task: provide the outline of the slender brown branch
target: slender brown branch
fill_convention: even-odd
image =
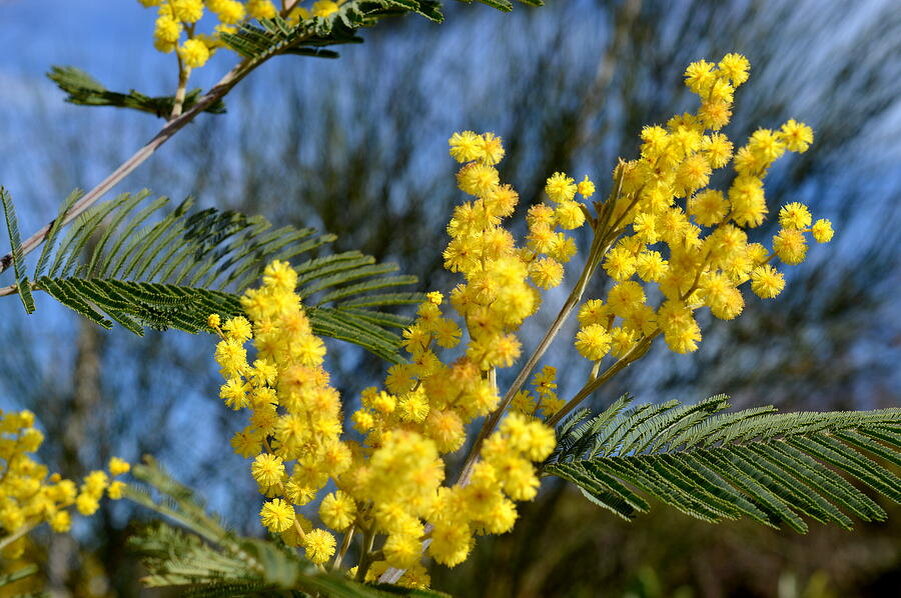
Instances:
[[[186,111],[179,116],[167,122],[153,138],[74,204],[64,217],[63,226],[71,222],[86,210],[145,161],[161,146],[208,107],[223,97],[239,82],[269,57],[253,60],[247,59],[242,61],[221,78],[219,82]],[[35,250],[44,240],[54,222],[53,220],[33,234],[19,246],[23,256]],[[12,265],[12,251],[0,258],[0,272],[4,271]]]

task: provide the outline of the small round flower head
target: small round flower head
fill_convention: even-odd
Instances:
[[[200,20],[203,15],[204,8],[203,4],[203,0],[168,0],[172,11],[176,19],[188,23],[194,23]]]
[[[326,531],[321,529],[314,529],[305,535],[303,541],[306,557],[315,564],[323,564],[331,558],[335,551],[336,543],[334,536]]]
[[[496,169],[490,166],[479,163],[470,163],[461,168],[457,175],[458,186],[464,192],[474,196],[481,197],[497,187],[499,183],[499,175]]]
[[[274,18],[278,14],[275,6],[271,0],[248,0],[247,5],[247,12],[250,17],[257,19],[269,19]]]
[[[240,315],[227,321],[223,327],[223,331],[228,339],[231,339],[242,343],[250,339],[252,335],[252,328],[249,321]]]
[[[611,342],[611,338],[606,328],[598,324],[593,324],[583,328],[577,333],[576,338],[575,347],[582,356],[592,361],[597,361],[603,358],[609,351]]]
[[[701,93],[707,90],[717,78],[713,71],[714,65],[704,60],[700,60],[692,63],[687,67],[684,74],[686,86],[692,91],[696,93]]]
[[[232,25],[237,23],[245,17],[245,9],[244,4],[237,0],[208,0],[207,5],[210,10],[216,14],[221,24],[228,25]]]
[[[834,232],[831,222],[827,219],[818,219],[813,225],[811,231],[816,242],[821,243],[829,242],[833,238]]]
[[[565,230],[571,230],[579,227],[585,222],[585,215],[580,205],[575,201],[564,201],[559,203],[554,212],[556,222]]]
[[[489,132],[487,132],[478,137],[477,143],[479,147],[479,160],[485,164],[490,165],[494,165],[498,163],[503,159],[505,152],[501,138]]]
[[[529,273],[530,277],[537,286],[542,289],[549,289],[558,286],[562,280],[564,271],[562,265],[552,258],[541,258],[529,265]]]
[[[283,480],[285,473],[284,465],[282,459],[277,456],[263,453],[257,456],[252,465],[251,472],[256,482],[262,487],[268,487],[273,486],[279,483]]]
[[[605,306],[602,300],[598,299],[590,299],[583,304],[578,311],[577,318],[581,326],[584,327],[594,324],[606,324],[613,314],[609,308]]]
[[[726,165],[731,158],[733,153],[733,144],[725,135],[716,133],[703,137],[701,149],[706,155],[710,163],[713,168],[720,168]]]
[[[327,17],[335,13],[339,10],[340,6],[335,0],[319,0],[312,5],[312,15],[318,17]]]
[[[791,229],[782,229],[773,239],[773,249],[776,255],[785,263],[791,265],[797,265],[804,261],[807,251],[807,245],[802,231]]]
[[[577,192],[585,198],[590,198],[594,194],[596,189],[594,183],[589,179],[588,175],[585,175],[584,179],[577,184]]]
[[[116,480],[110,483],[109,487],[107,489],[107,493],[110,499],[115,500],[120,500],[123,496],[126,485],[124,482]]]
[[[463,163],[475,160],[479,158],[481,154],[481,145],[482,141],[479,135],[471,131],[456,132],[452,135],[449,141],[451,157],[459,162]]]
[[[155,24],[154,39],[154,45],[157,50],[165,53],[169,53],[176,49],[178,40],[182,31],[182,24],[170,16],[165,14],[157,19]]]
[[[720,223],[725,218],[729,211],[729,204],[723,195],[721,191],[708,189],[699,192],[689,198],[687,206],[689,215],[693,217],[696,223],[703,226],[713,226]]]
[[[131,468],[130,464],[122,459],[117,457],[112,457],[109,462],[108,467],[110,475],[115,476],[121,475],[129,472]]]
[[[784,275],[771,266],[767,265],[763,265],[754,269],[751,273],[751,287],[753,292],[761,298],[772,298],[777,296],[783,289],[785,285]]]
[[[209,50],[205,43],[196,39],[188,39],[178,48],[178,53],[185,66],[189,68],[196,68],[201,67],[206,63],[210,56]]]
[[[545,191],[552,202],[558,203],[573,200],[577,191],[577,186],[573,178],[567,176],[563,173],[557,172],[547,179]]]
[[[275,260],[267,265],[263,274],[263,284],[275,292],[290,292],[295,289],[297,281],[297,273],[287,261]]]
[[[270,531],[276,533],[283,532],[293,525],[295,518],[294,507],[279,497],[265,503],[260,511],[261,523]]]
[[[801,153],[805,152],[813,141],[814,137],[813,130],[808,126],[791,119],[784,124],[781,128],[779,134],[781,140],[786,146],[789,151]]]
[[[345,492],[339,490],[328,495],[323,499],[320,505],[319,512],[320,517],[325,525],[337,531],[342,531],[349,527],[353,522],[356,515],[356,504],[353,498]]]
[[[440,523],[436,523],[432,533],[432,541],[428,549],[430,555],[438,562],[452,568],[466,560],[472,545],[472,536],[468,526]]]
[[[735,53],[730,53],[725,55],[718,65],[719,71],[730,80],[731,84],[736,88],[748,80],[750,65],[748,60],[745,56]]]
[[[781,227],[788,229],[800,230],[811,226],[812,219],[811,214],[807,206],[798,202],[794,202],[786,205],[781,208],[779,214],[779,223]]]

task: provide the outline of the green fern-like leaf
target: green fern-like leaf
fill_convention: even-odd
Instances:
[[[691,516],[713,523],[745,516],[774,528],[783,523],[802,533],[808,529],[802,515],[850,529],[853,523],[846,512],[866,521],[883,521],[886,515],[882,508],[845,478],[855,479],[896,502],[901,501],[901,479],[872,457],[898,465],[901,460],[901,408],[865,412],[777,413],[771,406],[724,414],[728,404],[725,396],[716,396],[691,406],[674,401],[660,405],[644,405],[627,409],[627,396],[593,419],[584,411],[574,415],[558,429],[558,446],[544,466],[544,472],[574,482],[589,500],[627,519],[650,509],[645,496],[653,497]]]
[[[374,258],[355,251],[309,257],[336,239],[334,235],[320,234],[309,228],[284,227],[275,229],[262,217],[249,217],[235,211],[193,210],[189,199],[171,209],[167,197],[153,199],[145,192],[121,195],[82,214],[65,235],[59,235],[58,227],[52,227],[34,273],[34,281],[19,288],[42,290],[66,306],[107,329],[115,322],[140,335],[146,326],[156,329],[174,328],[193,333],[207,330],[207,316],[213,312],[225,317],[242,313],[238,294],[258,281],[266,264],[275,259],[295,261],[299,279],[298,287],[315,333],[355,343],[386,359],[396,360],[400,339],[397,330],[409,325],[409,319],[384,310],[390,307],[421,302],[422,294],[387,292],[416,283],[415,277],[396,274],[397,265],[377,263]],[[78,196],[74,193],[67,202],[69,206]],[[26,280],[17,268],[17,280]]]
[[[15,210],[11,197],[5,188],[0,187],[0,200],[4,214],[11,246],[10,257],[14,270],[17,291],[26,312],[31,314],[35,309],[34,302],[29,281],[25,273],[25,266],[21,246],[21,242]]]
[[[47,75],[59,88],[67,94],[66,101],[73,104],[89,106],[107,106],[133,109],[149,113],[162,118],[168,118],[172,112],[175,101],[174,96],[151,97],[134,90],[124,93],[111,91],[83,70],[70,66],[62,67],[54,66]],[[183,104],[184,109],[189,109],[196,103],[201,94],[201,89],[195,89],[186,93]],[[203,111],[210,113],[221,114],[226,112],[224,103],[219,99]]]
[[[129,539],[129,545],[140,557],[148,573],[142,580],[146,586],[178,589],[183,595],[219,597],[242,596],[284,596],[286,591],[300,591],[315,595],[355,598],[383,598],[393,596],[410,596],[426,598],[437,598],[445,595],[433,592],[390,586],[360,584],[339,573],[325,573],[279,541],[240,537],[222,526],[217,516],[209,514],[194,492],[173,479],[150,458],[145,465],[135,465],[131,473],[142,485],[130,485],[126,488],[125,497],[180,525],[176,527],[161,521],[151,522]]]

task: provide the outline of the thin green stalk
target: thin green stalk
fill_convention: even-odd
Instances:
[[[373,561],[372,556],[372,550],[375,538],[374,532],[364,529],[364,533],[362,543],[362,549],[355,579],[359,582],[364,582],[366,574]]]
[[[564,417],[572,411],[586,398],[623,369],[644,355],[650,347],[654,339],[660,334],[659,329],[637,343],[629,352],[609,367],[601,374],[584,385],[581,390],[556,413],[546,419],[545,423],[553,428]]]

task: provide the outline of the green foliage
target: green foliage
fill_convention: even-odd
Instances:
[[[138,553],[148,573],[142,580],[146,586],[176,588],[188,596],[285,596],[287,591],[300,591],[308,594],[349,598],[382,598],[390,596],[438,597],[444,594],[396,587],[374,586],[357,583],[338,572],[326,573],[275,538],[267,540],[240,537],[224,528],[218,518],[207,513],[203,504],[191,490],[175,481],[152,460],[146,464],[133,467],[133,476],[155,492],[156,497],[144,487],[130,486],[126,489],[126,498],[178,523],[180,528],[159,521],[146,525],[128,540],[130,547]]]
[[[63,91],[68,94],[66,101],[73,104],[89,106],[109,106],[135,109],[167,119],[172,112],[175,101],[174,96],[151,97],[131,89],[128,94],[110,91],[86,72],[72,66],[62,67],[54,66],[47,75]],[[183,105],[185,110],[190,109],[201,95],[201,89],[195,89],[186,93]],[[226,111],[224,103],[218,100],[205,109],[206,113],[221,114]]]
[[[238,294],[258,281],[266,264],[274,259],[289,260],[303,256],[307,258],[294,264],[299,275],[298,292],[302,297],[315,333],[353,342],[387,359],[395,360],[400,339],[395,330],[409,325],[409,319],[384,311],[386,307],[423,301],[419,293],[384,292],[417,282],[413,276],[394,275],[397,265],[376,263],[374,258],[355,251],[312,257],[308,254],[335,240],[335,235],[317,234],[312,228],[272,227],[264,218],[213,209],[193,210],[190,198],[172,209],[164,196],[148,202],[149,191],[124,195],[84,212],[60,240],[58,216],[36,265],[33,287],[46,292],[64,305],[108,329],[114,321],[141,336],[144,326],[156,329],[176,328],[193,333],[207,329],[207,316],[214,312],[226,317],[242,313]],[[78,196],[72,194],[61,211],[61,217]],[[17,266],[17,280],[24,280]]]
[[[558,446],[544,466],[544,472],[574,482],[588,499],[626,519],[649,509],[649,504],[636,489],[698,519],[714,522],[746,516],[775,528],[783,522],[802,534],[808,529],[801,515],[850,529],[853,523],[843,509],[865,521],[883,521],[886,515],[883,509],[839,474],[859,481],[896,502],[901,501],[901,479],[866,453],[895,465],[901,465],[901,408],[863,412],[775,413],[774,407],[762,407],[731,413],[721,413],[729,406],[725,396],[716,396],[691,406],[672,401],[661,405],[644,405],[627,409],[630,399],[624,396],[601,414],[589,419],[587,409],[575,414],[558,429]]]
[[[38,567],[35,565],[26,565],[12,572],[0,575],[0,588],[9,585],[26,578],[38,572]]]
[[[16,288],[19,296],[27,313],[32,313],[35,309],[34,303],[28,278],[25,274],[25,268],[17,219],[11,197],[5,188],[0,187],[0,200],[4,213],[11,246],[10,258],[13,264],[16,281]]]
[[[357,29],[374,25],[383,18],[413,13],[437,23],[443,22],[442,3],[437,0],[353,0],[342,4],[338,10],[327,17],[305,20],[293,26],[280,17],[259,20],[258,24],[248,23],[232,34],[222,34],[222,40],[229,47],[246,58],[257,61],[261,61],[278,54],[294,54],[333,58],[339,55],[333,51],[322,49],[327,46],[351,43],[362,43],[362,39],[354,34]],[[508,0],[477,0],[482,3],[506,12],[511,11],[514,5]],[[541,0],[519,0],[533,6],[542,6]],[[473,0],[460,0],[469,4]]]

